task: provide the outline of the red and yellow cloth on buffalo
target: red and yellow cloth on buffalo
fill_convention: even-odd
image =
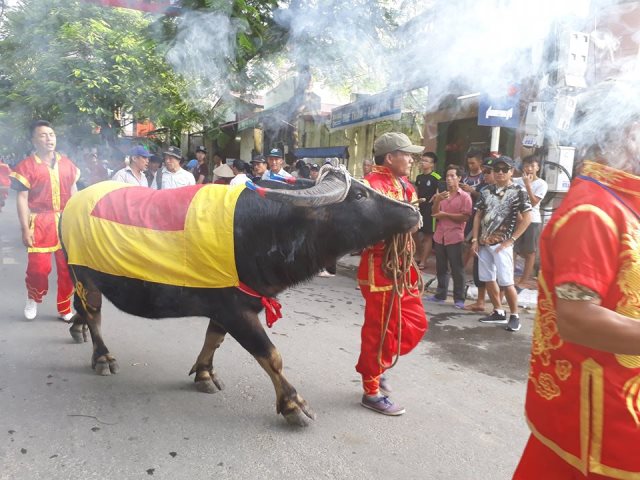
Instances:
[[[56,158],[51,167],[35,155],[26,158],[17,165],[10,176],[28,190],[28,206],[30,211],[29,226],[33,233],[34,241],[33,246],[28,248],[29,253],[40,253],[53,252],[61,248],[58,236],[58,224],[60,213],[65,207],[71,195],[73,187],[80,176],[80,171],[68,157],[55,153]]]
[[[584,475],[591,473],[619,479],[640,479],[640,456],[638,450],[640,443],[640,356],[617,355],[566,342],[559,336],[555,310],[557,286],[570,283],[581,285],[599,294],[602,306],[640,321],[640,225],[632,212],[600,186],[590,181],[578,178],[573,183],[565,199],[545,229],[540,240],[541,263],[538,305],[535,319],[526,405],[526,414],[533,436]],[[596,179],[613,190],[630,207],[640,211],[640,178],[600,164],[587,162],[582,174]]]
[[[70,265],[81,265],[108,274],[176,286],[207,288],[236,287],[239,283],[235,262],[233,224],[236,201],[246,186],[197,185],[168,190],[157,190],[114,182],[101,182],[80,192],[71,199],[64,213],[61,228],[63,241]]]
[[[392,302],[393,281],[385,276],[382,267],[385,243],[379,243],[363,251],[358,271],[358,280],[361,292],[365,300],[365,316],[361,334],[361,352],[355,369],[362,375],[365,391],[369,394],[377,393],[379,376],[392,364],[393,358],[398,350],[398,341],[400,340],[400,354],[409,353],[420,341],[427,329],[427,319],[422,302],[416,291],[410,293],[405,291],[402,297]],[[417,198],[416,190],[406,177],[398,178],[386,167],[374,166],[372,172],[366,176],[364,181],[375,190],[398,201],[416,202]],[[382,351],[381,363],[377,361],[384,325],[390,308],[391,318],[388,326]],[[401,303],[402,314],[402,339],[399,340],[398,307]],[[411,282],[415,282],[419,274],[413,267],[410,272]]]

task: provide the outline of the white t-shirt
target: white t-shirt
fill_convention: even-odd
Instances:
[[[548,189],[548,185],[546,181],[538,177],[535,181],[531,183],[531,189],[534,195],[541,200],[546,196]],[[532,223],[541,223],[540,202],[539,202],[534,206],[532,207],[531,214]],[[521,177],[513,178],[513,183],[517,184],[521,186],[526,190],[524,183]]]
[[[292,175],[282,168],[276,175],[287,178],[292,177]],[[263,181],[264,180],[269,180],[271,179],[270,174],[270,170],[267,170],[262,176]]]
[[[148,187],[148,182],[147,178],[144,173],[140,173],[141,176],[139,180],[132,171],[131,167],[127,166],[114,174],[111,180],[125,183],[133,185],[140,186]]]
[[[195,179],[193,175],[189,172],[181,168],[174,172],[169,172],[164,166],[162,172],[162,190],[171,189],[192,185],[195,185]]]
[[[242,173],[237,175],[231,180],[231,181],[229,185],[234,186],[232,185],[245,184],[249,179],[246,174]]]

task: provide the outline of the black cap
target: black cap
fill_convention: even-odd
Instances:
[[[502,155],[494,159],[492,166],[495,166],[501,163],[503,163],[507,165],[512,168],[516,167],[515,166],[515,163],[513,159],[507,156]]]
[[[172,156],[181,160],[182,158],[182,154],[181,150],[177,147],[173,146],[169,146],[168,149],[163,152],[163,155],[167,155]]]
[[[313,170],[319,170],[319,166],[316,164],[310,164],[310,169]]]
[[[207,152],[207,150],[205,146],[204,146],[201,145],[196,148],[195,153],[202,152],[206,154]]]
[[[483,159],[482,166],[491,167],[494,165],[496,159],[494,157],[488,156],[490,157],[486,157]]]
[[[261,155],[256,155],[251,161],[250,163],[266,163],[266,162],[265,158]]]

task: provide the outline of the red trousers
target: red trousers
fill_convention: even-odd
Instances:
[[[41,303],[43,297],[48,293],[48,277],[52,269],[51,252],[45,253],[28,253],[28,262],[25,281],[29,298]],[[57,309],[59,313],[63,315],[71,312],[71,301],[74,290],[72,281],[64,254],[62,250],[60,249],[52,253],[55,259],[57,275]]]
[[[554,452],[543,444],[534,436],[531,435],[530,436],[519,463],[513,476],[513,480],[582,480],[586,479],[591,480],[597,480],[609,478],[598,474],[590,473],[586,476],[564,460]]]
[[[361,350],[356,369],[362,376],[365,393],[373,395],[378,393],[379,377],[386,369],[390,367],[398,351],[399,331],[398,308],[401,304],[401,316],[402,328],[400,342],[400,355],[408,354],[419,342],[428,328],[427,319],[421,297],[411,295],[407,292],[400,298],[396,297],[391,305],[393,295],[392,291],[376,292],[371,292],[369,287],[361,284],[361,292],[366,302],[364,320],[361,333]],[[391,306],[391,315],[382,347],[381,361],[378,360],[383,329]]]

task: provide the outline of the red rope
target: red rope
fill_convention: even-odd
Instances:
[[[266,324],[270,329],[278,319],[282,318],[281,309],[281,305],[276,298],[263,296],[245,284],[240,282],[237,288],[244,293],[256,298],[260,298],[262,304],[265,309],[266,317]]]

